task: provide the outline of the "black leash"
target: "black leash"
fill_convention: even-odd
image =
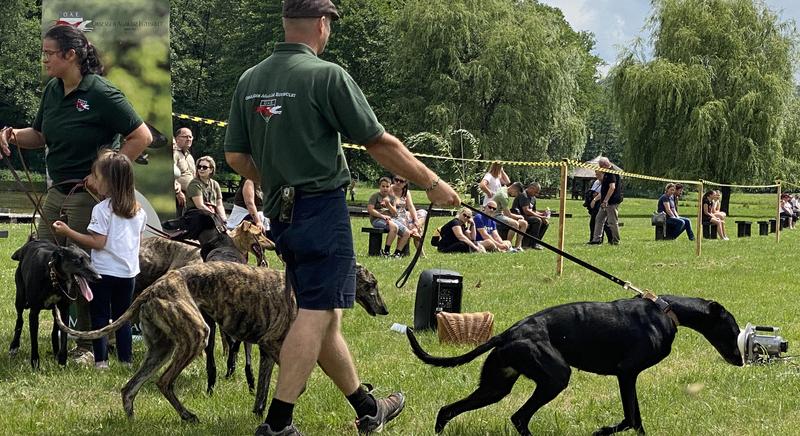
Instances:
[[[396,288],[402,288],[405,284],[410,276],[423,250],[430,221],[432,217],[431,213],[434,204],[431,202],[428,207],[422,234],[421,237],[421,242],[415,252],[413,259],[395,283]]]
[[[474,212],[482,215],[497,223],[505,225],[512,231],[520,235],[532,238],[538,244],[576,263],[581,266],[590,270],[598,274],[627,289],[632,289],[641,294],[644,292],[634,287],[629,283],[597,267],[555,247],[526,232],[523,232],[500,221],[478,209],[462,202],[462,206]]]

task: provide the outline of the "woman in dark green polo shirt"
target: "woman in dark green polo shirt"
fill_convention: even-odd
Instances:
[[[45,149],[47,173],[50,185],[42,210],[46,222],[51,223],[66,216],[67,223],[78,232],[85,233],[96,201],[80,187],[84,180],[88,188],[92,189],[91,167],[100,149],[111,144],[116,134],[123,135],[125,141],[120,151],[133,161],[152,141],[152,135],[126,98],[118,89],[102,76],[103,66],[94,47],[80,30],[68,25],[56,25],[46,32],[42,45],[42,61],[50,80],[44,88],[40,106],[32,127],[20,129],[4,128],[0,134],[0,159],[10,155],[9,142],[25,149]],[[88,304],[79,304],[78,330],[89,330]],[[47,225],[38,225],[38,239],[55,240],[55,236]],[[85,350],[91,350],[91,342],[87,342]]]

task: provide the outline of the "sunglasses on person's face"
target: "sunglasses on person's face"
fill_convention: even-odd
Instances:
[[[463,217],[467,219],[471,219],[473,215],[465,213],[461,215],[463,216]]]
[[[486,209],[491,210],[496,210],[497,208],[492,206],[488,206],[487,204]]]
[[[210,166],[200,165],[196,167],[198,168],[196,169],[201,170],[208,170],[212,168]]]

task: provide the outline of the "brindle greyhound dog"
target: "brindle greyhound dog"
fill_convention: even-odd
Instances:
[[[273,269],[226,262],[208,262],[171,271],[140,294],[123,315],[108,326],[91,332],[76,331],[64,325],[57,311],[56,321],[62,330],[79,338],[92,339],[101,337],[114,331],[130,318],[134,311],[139,310],[143,339],[148,349],[140,369],[122,389],[123,406],[128,416],[133,416],[133,401],[140,387],[173,355],[171,363],[158,380],[157,386],[184,420],[196,422],[198,417],[183,406],[173,392],[173,383],[180,372],[203,351],[209,339],[209,328],[203,319],[201,310],[211,316],[223,330],[236,340],[258,344],[261,358],[253,413],[262,414],[265,406],[272,369],[278,360],[280,347],[296,314],[296,306],[293,294],[287,291],[284,273]],[[356,300],[371,315],[388,313],[377,288],[377,281],[373,275],[358,263],[355,270],[356,286]]]
[[[226,261],[247,264],[248,250],[254,253],[260,266],[268,266],[263,254],[266,249],[274,250],[274,243],[265,237],[256,226],[250,226],[245,222],[239,225],[230,236],[224,224],[217,215],[203,210],[194,209],[175,219],[162,222],[164,230],[181,232],[176,239],[192,239],[200,241],[200,256],[204,262],[215,261]],[[216,381],[216,362],[214,353],[215,347],[216,324],[213,318],[204,312],[204,318],[210,329],[210,340],[206,348],[207,392],[212,394]],[[235,371],[237,355],[242,342],[232,340],[225,332],[221,331],[223,347],[227,348],[228,354],[226,377],[230,377]],[[252,344],[245,342],[245,376],[250,391],[254,391],[254,379],[252,369]]]
[[[521,374],[537,383],[533,395],[510,419],[520,435],[530,435],[528,424],[534,413],[567,387],[572,367],[601,375],[615,375],[618,379],[625,418],[618,424],[596,430],[595,435],[607,435],[633,428],[644,435],[636,392],[636,379],[642,371],[656,364],[669,355],[677,330],[676,322],[652,301],[640,297],[609,302],[586,302],[567,304],[550,308],[529,316],[466,354],[455,357],[433,357],[423,350],[410,329],[406,331],[414,353],[421,361],[435,366],[448,367],[462,365],[492,349],[483,365],[478,389],[464,399],[440,408],[434,431],[441,432],[449,421],[464,412],[481,408],[499,401],[509,393]],[[676,316],[677,322],[702,334],[728,363],[742,367],[744,361],[736,343],[740,330],[733,316],[717,302],[688,297],[662,296]]]
[[[12,254],[12,259],[19,261],[15,274],[16,290],[16,299],[15,303],[17,315],[13,338],[10,345],[9,353],[12,357],[17,354],[20,344],[20,337],[23,325],[22,315],[25,308],[29,309],[29,325],[31,345],[30,361],[33,368],[38,370],[39,364],[38,340],[39,312],[56,306],[67,312],[71,300],[75,300],[80,292],[88,302],[92,299],[92,294],[86,281],[95,281],[101,278],[90,262],[89,256],[82,250],[74,246],[60,247],[51,242],[43,240],[31,240]],[[66,365],[67,357],[67,335],[60,332],[54,324],[51,338],[53,353],[61,366]]]

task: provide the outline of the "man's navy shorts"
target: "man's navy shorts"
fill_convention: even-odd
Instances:
[[[310,310],[329,310],[337,308],[352,308],[355,300],[355,258],[350,221],[343,188],[323,193],[296,193],[291,224],[286,224],[277,220],[272,220],[272,234],[276,242],[276,251],[283,259],[287,267],[287,276],[293,286],[299,308]]]

